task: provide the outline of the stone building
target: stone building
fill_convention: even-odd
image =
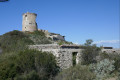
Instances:
[[[81,59],[82,49],[79,48],[79,45],[60,45],[62,46],[55,44],[47,44],[43,45],[29,45],[30,50],[31,49],[35,49],[40,51],[51,52],[56,58],[58,66],[62,69],[66,69],[79,63],[80,63]]]
[[[62,46],[55,44],[44,44],[40,45],[29,45],[29,48],[32,49],[36,49],[40,51],[42,51],[51,52],[56,58],[58,66],[62,69],[65,69],[71,67],[69,66],[73,66],[79,63],[81,63],[81,58],[82,50],[84,49],[80,49],[79,45],[73,45],[75,44],[69,45],[60,45]],[[62,40],[65,41],[65,36],[59,35],[61,34],[51,33],[47,31],[49,30],[44,30],[36,28],[38,27],[36,21],[37,14],[33,13],[30,13],[28,12],[23,14],[22,30],[23,31],[33,32],[36,31],[40,31],[45,33],[46,37],[53,39],[54,41],[58,40]],[[103,48],[102,51],[102,52],[113,53],[120,53],[120,49],[113,49],[110,47],[105,47],[107,48]],[[0,52],[1,54],[1,49]]]
[[[45,52],[51,52],[56,58],[58,66],[62,69],[66,69],[79,63],[81,63],[82,56],[81,58],[81,56],[83,49],[80,48],[80,45],[70,44],[72,45],[63,44],[65,45],[51,44],[43,44],[39,45],[29,45],[30,50],[31,49],[34,49]],[[120,49],[107,48],[103,48],[101,51],[103,52],[115,54],[114,53],[120,54]],[[97,56],[95,59],[99,58],[101,56]]]
[[[100,51],[110,54],[111,53],[115,53],[120,54],[120,49],[109,47],[102,47],[104,48]]]
[[[48,33],[50,34],[46,36],[49,37],[53,40],[55,41],[60,40],[65,41],[65,36],[63,36],[59,34],[53,33]]]
[[[22,31],[26,31],[33,32],[38,30],[36,20],[37,14],[33,13],[32,13],[26,12],[28,13],[24,13],[23,16],[22,27]]]

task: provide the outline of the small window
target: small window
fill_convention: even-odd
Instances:
[[[106,53],[106,51],[102,51],[105,53]]]
[[[27,15],[24,16],[27,17]]]
[[[112,51],[115,52],[117,51]]]

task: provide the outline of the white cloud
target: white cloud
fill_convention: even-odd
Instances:
[[[120,42],[120,40],[100,40],[102,41],[97,41],[93,43],[95,44],[119,44]]]
[[[77,45],[80,43],[76,42],[72,42]]]

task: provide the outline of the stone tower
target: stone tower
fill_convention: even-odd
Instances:
[[[22,31],[26,31],[33,32],[38,30],[36,20],[37,14],[33,13],[32,13],[26,12],[28,13],[24,13],[23,16],[22,27]]]

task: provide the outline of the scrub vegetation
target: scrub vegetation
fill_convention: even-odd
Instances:
[[[73,61],[74,66],[64,70],[62,70],[57,66],[55,56],[51,53],[47,52],[43,52],[35,50],[32,50],[28,49],[27,45],[44,44],[50,44],[53,42],[52,40],[47,38],[44,33],[39,31],[33,32],[23,32],[25,33],[15,30],[4,34],[0,36],[0,46],[2,49],[3,50],[1,54],[0,55],[0,80],[105,80],[109,78],[114,77],[118,78],[118,80],[120,80],[120,54],[115,53],[113,54],[102,52],[101,51],[101,47],[98,47],[94,44],[91,43],[94,42],[90,39],[85,41],[87,42],[83,45],[79,47],[83,49],[84,49],[82,54],[81,56],[82,58],[81,63],[77,64],[75,63],[75,59],[74,57],[73,59],[74,63]],[[59,41],[59,45],[61,45],[69,42],[65,42]],[[74,56],[75,57],[76,55],[77,54],[73,54]]]

